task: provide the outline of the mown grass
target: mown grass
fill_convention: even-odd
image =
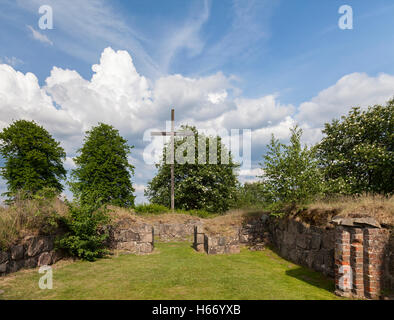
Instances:
[[[53,290],[40,290],[38,284],[40,275],[37,269],[25,270],[0,278],[0,299],[191,299],[311,299],[340,299],[333,294],[334,282],[318,273],[291,263],[281,258],[269,249],[259,252],[253,252],[243,248],[240,254],[228,255],[208,255],[194,251],[189,242],[157,243],[154,253],[145,256],[127,255],[99,260],[95,262],[78,261],[73,263],[65,262],[53,266]]]

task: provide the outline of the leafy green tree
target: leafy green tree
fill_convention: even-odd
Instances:
[[[318,146],[318,155],[320,164],[324,172],[324,178],[328,186],[327,192],[334,193],[355,194],[367,192],[389,194],[394,192],[394,176],[393,172],[394,164],[394,98],[384,106],[377,105],[370,107],[366,111],[362,111],[358,108],[353,108],[347,116],[342,116],[340,120],[336,119],[329,123],[325,124],[324,137]]]
[[[1,168],[1,176],[7,181],[8,191],[4,194],[11,198],[20,190],[29,195],[33,195],[45,187],[52,188],[59,193],[64,189],[60,181],[66,177],[66,171],[62,165],[66,155],[59,142],[54,140],[47,130],[37,124],[33,121],[21,120],[16,120],[8,127],[4,128],[0,134],[0,153],[5,161],[5,166]]]
[[[267,146],[268,150],[264,157],[264,162],[260,164],[263,171],[262,179],[264,195],[268,203],[272,205],[272,208],[279,208],[284,204],[304,204],[320,193],[322,189],[320,181],[321,177],[317,162],[315,156],[315,148],[301,147],[301,142],[302,130],[297,127],[291,129],[290,145],[281,144],[272,134],[271,143]]]
[[[83,147],[78,150],[79,155],[73,159],[76,165],[76,169],[72,170],[70,188],[74,195],[82,205],[87,204],[91,205],[108,204],[127,207],[133,206],[135,198],[133,194],[134,190],[131,180],[131,174],[134,174],[134,167],[128,161],[128,155],[133,147],[128,145],[126,140],[121,137],[118,131],[111,126],[106,124],[101,123],[86,133]]]
[[[264,207],[266,200],[264,196],[264,188],[263,190],[264,185],[260,182],[256,182],[250,183],[247,182],[242,185],[240,183],[237,188],[237,192],[232,207],[237,208],[259,208]]]
[[[180,155],[189,156],[192,161],[184,163],[180,163],[175,156],[175,168],[174,172],[175,180],[175,209],[188,210],[201,209],[210,212],[222,212],[228,209],[236,191],[237,178],[233,170],[240,166],[233,162],[231,154],[222,143],[220,136],[210,137],[198,133],[195,127],[183,126],[183,130],[188,130],[194,132],[194,137],[176,137],[174,145],[175,153]],[[159,204],[170,207],[170,164],[165,163],[166,156],[169,145],[168,143],[163,150],[163,157],[161,163],[157,165],[158,173],[148,184],[145,194],[152,203]],[[217,146],[216,151],[211,151],[211,157],[210,159],[209,144]],[[224,154],[228,155],[228,162],[222,161],[222,149]],[[215,163],[209,160],[216,156],[217,162]],[[205,142],[205,153],[203,148]]]

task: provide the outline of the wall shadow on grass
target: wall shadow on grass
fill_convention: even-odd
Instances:
[[[319,273],[305,268],[303,267],[299,267],[290,270],[286,270],[286,275],[293,277],[297,279],[324,290],[334,293],[335,289],[335,285],[334,280],[330,279]]]

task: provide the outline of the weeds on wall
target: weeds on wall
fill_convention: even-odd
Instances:
[[[24,236],[30,234],[39,234],[43,235],[55,233],[59,226],[58,222],[60,217],[66,214],[67,209],[64,205],[57,197],[57,191],[52,188],[44,188],[34,194],[21,190],[16,193],[12,202],[6,207],[0,207],[0,248],[4,250]]]

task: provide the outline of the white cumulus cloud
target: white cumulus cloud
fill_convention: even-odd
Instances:
[[[143,197],[143,185],[156,174],[154,165],[144,162],[143,152],[150,142],[144,139],[144,134],[150,137],[150,131],[167,129],[165,121],[169,119],[171,108],[175,108],[177,124],[187,124],[195,125],[200,129],[227,129],[252,129],[252,163],[256,164],[260,160],[272,133],[281,140],[287,140],[289,136],[289,129],[298,122],[305,131],[304,140],[309,143],[315,143],[321,136],[322,123],[347,113],[351,106],[383,103],[394,94],[394,76],[383,74],[373,77],[360,73],[356,73],[345,76],[332,86],[322,91],[309,101],[302,103],[299,107],[281,104],[278,95],[273,94],[253,99],[237,96],[239,91],[232,83],[232,77],[219,72],[208,76],[195,78],[183,76],[179,74],[160,77],[153,81],[140,74],[136,69],[132,58],[128,52],[106,48],[102,53],[100,61],[92,66],[93,74],[92,79],[84,79],[77,71],[54,67],[46,80],[44,86],[40,86],[37,77],[31,73],[21,73],[8,64],[0,64],[0,129],[6,127],[14,120],[21,119],[34,120],[45,127],[62,145],[67,153],[66,167],[71,170],[74,166],[72,159],[83,142],[84,133],[99,122],[108,123],[118,129],[134,148],[131,155],[132,163],[136,166],[133,181],[136,186],[138,197]],[[241,172],[241,180],[252,181],[257,170],[256,165]],[[154,144],[159,146],[162,139],[157,138]]]
[[[273,125],[282,120],[293,113],[295,109],[292,105],[281,105],[277,99],[277,95],[269,95],[256,99],[250,99],[240,98],[235,100],[236,109],[228,112],[222,116],[224,127],[238,128],[236,126],[240,128],[248,128],[255,129]]]
[[[340,118],[340,116],[345,114],[349,111],[351,107],[365,107],[376,104],[383,104],[394,96],[394,76],[386,74],[381,74],[375,77],[371,77],[364,73],[353,73],[345,76],[338,80],[336,84],[322,91],[316,96],[310,100],[301,104],[296,119],[300,122],[306,123],[310,126],[317,128],[321,127],[325,122],[329,122],[334,118]]]

